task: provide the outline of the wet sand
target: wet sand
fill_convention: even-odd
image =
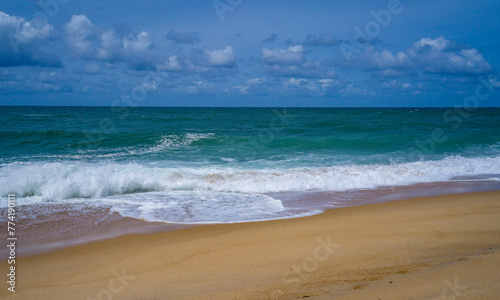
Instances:
[[[59,201],[16,207],[17,216],[18,256],[32,255],[56,250],[67,247],[116,237],[129,234],[146,234],[170,231],[200,226],[195,224],[180,224],[152,222],[122,216],[116,212],[111,212],[110,207],[93,205],[91,199],[89,203],[82,201],[75,203],[67,203]],[[449,182],[423,183],[408,186],[382,187],[377,189],[353,190],[339,192],[329,191],[315,191],[284,193],[272,193],[267,195],[276,199],[280,199],[286,208],[307,213],[313,211],[320,213],[325,210],[407,199],[417,197],[492,191],[500,191],[500,181],[453,181]],[[0,220],[7,220],[7,210],[0,210]],[[0,257],[5,257],[9,249],[0,249]],[[0,233],[0,239],[7,239],[7,231]]]
[[[445,299],[496,299],[500,294],[500,191],[420,198],[336,209],[312,217],[264,222],[200,226],[181,230],[143,235],[133,234],[71,247],[47,253],[19,258],[16,267],[18,272],[15,298],[24,299],[279,299]],[[12,296],[4,279],[0,296]],[[8,264],[3,260],[0,267],[7,272]]]

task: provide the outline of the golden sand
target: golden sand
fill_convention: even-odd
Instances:
[[[500,299],[500,192],[479,193],[422,198],[331,210],[316,216],[294,219],[264,222],[202,226],[178,231],[141,235],[128,235],[33,256],[19,258],[16,268],[18,273],[16,294],[8,292],[5,280],[0,295],[24,299],[279,299]],[[1,270],[8,270],[7,262],[1,262]]]

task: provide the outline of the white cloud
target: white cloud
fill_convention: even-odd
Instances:
[[[157,70],[165,72],[173,72],[186,75],[187,74],[201,74],[206,77],[215,77],[222,76],[228,73],[232,73],[236,72],[236,58],[232,47],[228,46],[223,50],[193,49],[187,53],[170,56],[166,61],[157,65]]]
[[[12,34],[17,35],[20,43],[28,43],[33,40],[46,40],[53,34],[54,28],[49,24],[41,22],[29,21],[31,22],[26,22],[23,18],[9,15],[0,11],[0,28],[3,33],[14,28],[17,30]]]
[[[284,84],[288,87],[311,87],[311,83],[306,79],[298,79],[292,78],[287,82]]]
[[[205,49],[203,51],[204,58],[206,59],[206,64],[210,66],[217,67],[233,67],[235,64],[235,55],[233,50],[231,46],[227,46],[225,49],[221,50],[214,50],[212,51]]]
[[[442,37],[433,40],[428,38],[424,38],[414,44],[407,52],[427,73],[440,74],[484,74],[492,72],[492,67],[475,48],[462,49],[457,52],[452,49],[448,49],[451,42]]]
[[[402,52],[398,52],[395,56],[390,51],[386,50],[379,52],[375,52],[372,47],[367,47],[367,50],[363,54],[367,56],[366,62],[372,63],[372,68],[381,69],[398,69],[406,67],[412,64],[409,59],[408,55]]]
[[[317,85],[321,87],[322,90],[326,92],[328,89],[341,87],[342,85],[338,80],[328,79],[322,79],[317,81]]]
[[[451,47],[451,42],[442,37],[434,39],[423,38],[415,43],[405,52],[400,51],[393,55],[389,50],[375,51],[372,46],[368,47],[352,61],[351,67],[358,67],[367,70],[372,70],[377,71],[379,75],[394,76],[404,76],[411,72],[421,70],[429,74],[438,74],[451,75],[455,74],[464,75],[475,75],[491,73],[493,68],[475,48],[457,49]]]
[[[95,50],[92,44],[92,40],[96,39],[95,27],[86,16],[82,15],[73,15],[70,22],[65,25],[66,39],[67,44],[70,49],[75,57],[80,58],[89,59],[95,57]]]
[[[317,61],[307,61],[305,55],[305,48],[301,45],[298,45],[287,48],[289,49],[275,49],[271,50],[267,48],[260,49],[262,55],[261,59],[263,66],[271,75],[279,77],[291,77],[289,76],[318,78],[325,77],[335,77],[336,75],[335,71],[330,67]]]
[[[449,45],[449,41],[447,40],[443,37],[438,37],[440,38],[433,39],[427,38],[423,38],[414,44],[414,48],[417,50],[420,50],[428,46],[432,49],[436,51],[441,51],[445,49]]]
[[[294,78],[290,78],[288,81],[284,82],[283,86],[288,93],[291,93],[305,95],[317,94],[321,92],[318,86],[313,82],[306,79],[300,78],[298,79]]]
[[[0,67],[19,66],[25,65],[32,66],[59,67],[63,65],[57,57],[42,50],[42,46],[46,43],[51,40],[55,33],[54,29],[51,25],[39,20],[27,22],[23,18],[9,15],[0,11]]]
[[[267,48],[263,48],[261,51],[262,55],[262,61],[269,65],[279,64],[277,65],[299,65],[305,62],[305,54],[304,56],[305,48],[301,45],[297,45],[287,48],[289,49],[275,49],[271,50]]]
[[[109,63],[124,62],[134,69],[143,69],[152,66],[153,56],[149,50],[152,43],[148,32],[143,31],[137,35],[130,33],[119,33],[114,30],[104,30],[96,26],[84,15],[74,15],[71,19],[65,26],[65,33],[66,45],[70,52],[75,58],[79,59],[103,61]]]
[[[157,65],[157,69],[160,71],[177,72],[181,71],[183,68],[180,63],[178,58],[177,55],[172,55],[174,56],[170,56],[167,61],[166,61],[162,64]]]

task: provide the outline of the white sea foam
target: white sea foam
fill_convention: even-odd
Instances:
[[[211,139],[216,135],[213,133],[187,133],[183,134],[177,134],[165,135],[161,137],[160,141],[156,144],[150,147],[141,148],[137,149],[127,149],[126,153],[135,155],[139,154],[156,153],[165,150],[178,148],[186,146],[198,141],[206,139]]]
[[[231,158],[227,158],[221,157],[220,160],[226,162],[235,162],[236,160],[237,159]]]
[[[202,191],[252,193],[286,192],[316,190],[338,191],[405,185],[428,182],[448,181],[458,176],[469,176],[485,174],[500,174],[500,157],[474,158],[451,157],[438,161],[424,161],[400,164],[380,165],[352,165],[310,168],[300,168],[276,170],[262,169],[237,169],[220,167],[206,168],[182,168],[152,167],[134,163],[121,164],[112,162],[90,163],[59,162],[47,163],[37,162],[8,164],[0,168],[0,195],[5,195],[10,192],[14,192],[23,197],[35,196],[44,201],[77,198],[93,198],[124,194],[159,191]]]
[[[317,210],[299,213],[285,208],[280,200],[265,195],[257,194],[210,192],[178,191],[154,192],[143,194],[122,195],[95,199],[100,204],[109,206],[113,212],[117,212],[123,216],[146,220],[152,222],[162,222],[188,224],[229,223],[256,221],[295,217],[314,214],[321,212]]]
[[[0,169],[0,195],[5,196],[9,193],[16,193],[18,197],[18,205],[27,205],[50,201],[61,201],[68,203],[86,198],[87,203],[107,206],[122,215],[152,221],[179,223],[187,223],[238,222],[285,218],[317,213],[310,211],[291,211],[284,208],[280,200],[262,194],[277,192],[297,192],[314,190],[325,191],[340,191],[375,188],[385,186],[398,186],[418,183],[463,180],[495,180],[499,178],[500,170],[500,157],[465,158],[457,156],[437,161],[422,161],[410,163],[382,165],[350,165],[308,168],[279,169],[239,169],[219,167],[182,168],[154,167],[136,163],[97,162],[91,163],[77,162],[37,162],[4,164]]]

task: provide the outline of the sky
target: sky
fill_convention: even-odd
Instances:
[[[143,1],[117,0],[104,1],[48,0],[0,0],[0,105],[95,106],[132,106],[321,107],[443,107],[500,106],[500,1],[356,0],[323,1],[287,0],[225,0]]]

